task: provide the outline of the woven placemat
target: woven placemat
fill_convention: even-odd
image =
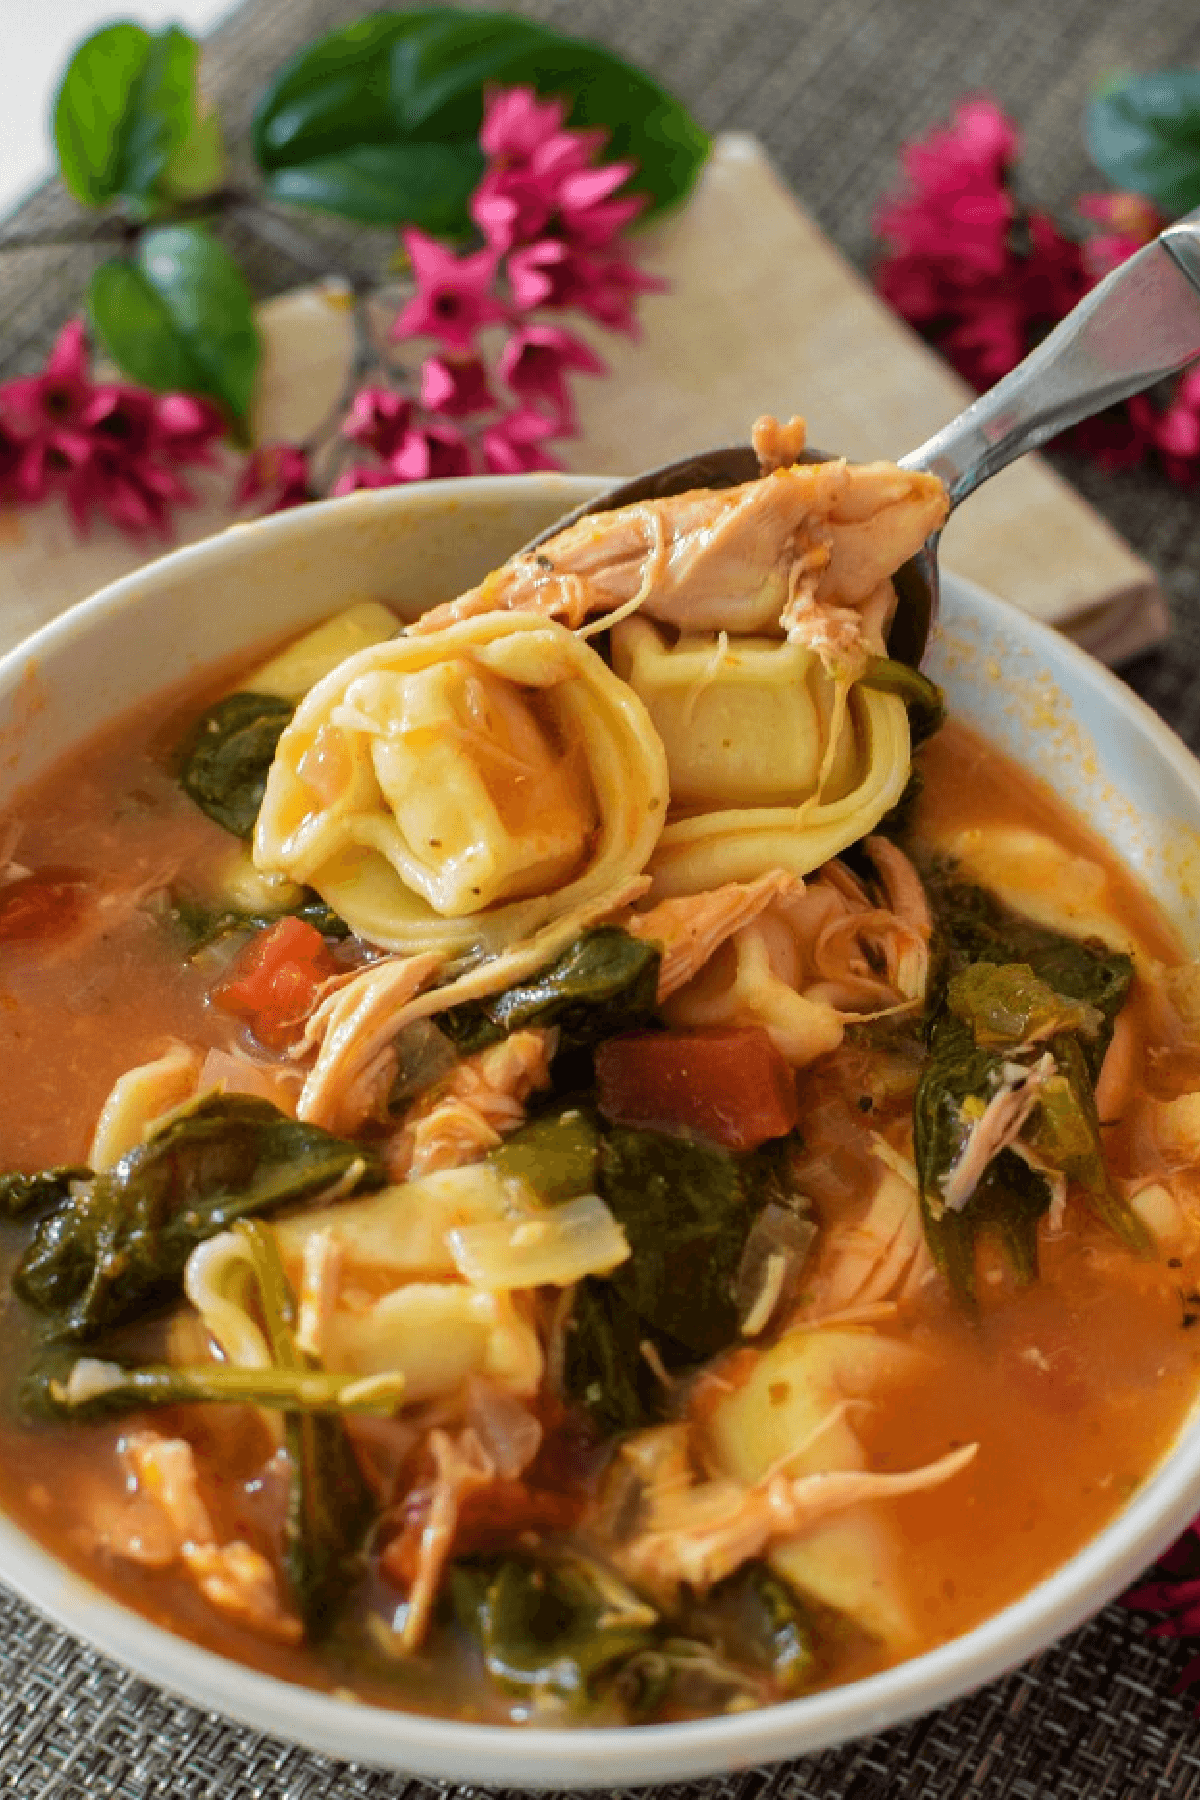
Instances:
[[[505,6],[616,45],[679,92],[709,128],[753,129],[825,231],[856,262],[870,261],[870,209],[891,179],[900,142],[946,116],[966,89],[990,90],[1023,124],[1028,198],[1060,211],[1097,180],[1088,169],[1079,128],[1085,94],[1097,78],[1114,69],[1200,62],[1200,11],[1186,0],[834,0],[606,0],[506,0]],[[667,1800],[944,1800],[1128,1800],[1135,1796],[1200,1797],[1200,1733],[1189,1700],[1171,1692],[1187,1652],[1149,1636],[1145,1621],[1114,1607],[1006,1680],[912,1725],[791,1765],[658,1790]],[[0,1594],[0,1793],[31,1799],[309,1800],[434,1799],[437,1786],[324,1759],[232,1726],[164,1695],[58,1631],[15,1599]],[[1061,458],[1058,466],[1162,574],[1175,619],[1172,641],[1124,673],[1195,749],[1200,742],[1200,503],[1148,474],[1111,477]],[[205,71],[234,143],[243,145],[255,94],[278,62],[313,34],[369,10],[370,0],[250,0],[213,35]],[[0,377],[36,368],[103,248],[56,244],[0,257]],[[389,239],[274,213],[227,235],[263,296],[337,267],[371,275]],[[56,187],[47,187],[0,229],[0,237],[78,229],[78,212]]]

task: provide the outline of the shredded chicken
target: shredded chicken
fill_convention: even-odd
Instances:
[[[200,1492],[192,1446],[184,1439],[168,1439],[151,1430],[128,1434],[123,1443],[123,1455],[138,1494],[155,1501],[175,1534],[175,1553],[209,1604],[255,1633],[283,1643],[297,1643],[303,1638],[303,1623],[283,1605],[272,1566],[262,1554],[238,1539],[220,1546]]]
[[[770,474],[776,469],[796,463],[807,448],[807,426],[804,418],[794,415],[785,425],[771,415],[762,415],[754,423],[751,434],[752,445],[763,475]]]
[[[760,1023],[793,1066],[802,1067],[839,1048],[847,1021],[910,1010],[923,999],[927,980],[929,921],[919,878],[904,854],[889,844],[884,852],[871,840],[886,895],[895,894],[899,912],[875,904],[865,886],[843,863],[829,862],[807,884],[777,871],[746,887],[735,883],[694,897],[670,900],[623,923],[640,936],[666,938],[667,953],[659,994],[668,1022],[684,1029]]]
[[[428,633],[465,617],[502,610],[536,611],[578,629],[592,614],[610,615],[636,601],[647,615],[686,631],[780,632],[811,646],[845,674],[846,657],[881,651],[889,578],[940,526],[948,511],[945,490],[938,478],[885,463],[857,465],[836,460],[777,467],[763,478],[726,490],[698,490],[586,517],[530,552],[520,553],[463,596],[422,616],[409,630]],[[792,428],[777,428],[774,439],[766,421],[759,421],[756,434],[771,460],[794,443]]]
[[[516,1031],[504,1040],[462,1061],[428,1098],[419,1098],[401,1129],[388,1145],[388,1170],[394,1180],[475,1162],[525,1121],[525,1102],[531,1092],[549,1087],[550,1065],[557,1042],[557,1031],[536,1028]]]
[[[896,1474],[857,1470],[814,1473],[791,1478],[778,1469],[751,1486],[722,1475],[684,1487],[678,1483],[657,1489],[647,1522],[634,1536],[613,1550],[614,1559],[625,1575],[653,1594],[670,1595],[682,1582],[702,1593],[777,1542],[802,1535],[831,1514],[868,1501],[895,1497],[933,1487],[956,1476],[974,1459],[978,1446],[972,1443],[918,1469]]]
[[[430,1431],[428,1443],[436,1471],[418,1549],[417,1571],[410,1590],[401,1631],[401,1648],[410,1653],[419,1648],[424,1639],[448,1555],[453,1545],[460,1504],[467,1494],[494,1481],[496,1466],[484,1450],[476,1432],[470,1426],[455,1437],[441,1428]]]
[[[523,944],[489,959],[443,986],[430,986],[443,960],[432,952],[410,957],[391,956],[327,985],[326,996],[310,1016],[298,1054],[319,1048],[297,1105],[297,1117],[339,1131],[352,1132],[382,1102],[396,1070],[393,1040],[405,1025],[465,1002],[488,997],[546,967],[584,927],[631,904],[649,889],[649,878],[637,874]]]
[[[721,943],[752,921],[777,898],[804,893],[804,881],[783,870],[775,870],[750,883],[729,883],[704,893],[664,900],[644,913],[631,910],[614,921],[633,936],[660,944],[663,953],[656,996],[661,1003],[693,977],[709,960]]]
[[[864,1215],[856,1223],[836,1222],[826,1236],[812,1295],[802,1315],[806,1323],[845,1322],[851,1310],[867,1309],[911,1296],[932,1276],[934,1268],[924,1235],[915,1166],[876,1137],[874,1157],[886,1170]]]
[[[942,1195],[945,1208],[959,1212],[968,1202],[989,1165],[1001,1151],[1015,1142],[1047,1082],[1056,1072],[1056,1062],[1048,1051],[1031,1068],[1015,1062],[1003,1065],[1003,1080],[979,1117],[972,1123],[962,1152],[942,1180]]]
[[[203,1597],[218,1611],[258,1635],[286,1644],[298,1643],[304,1635],[301,1620],[282,1606],[274,1572],[267,1558],[240,1539],[224,1545],[189,1543],[183,1546],[180,1557]]]
[[[428,952],[412,957],[390,958],[372,966],[325,998],[309,1018],[302,1041],[303,1050],[321,1044],[317,1063],[308,1075],[297,1106],[297,1117],[332,1129],[353,1128],[370,1112],[373,1087],[394,1075],[395,1063],[391,1047],[402,1008],[433,980],[443,961],[437,953]]]

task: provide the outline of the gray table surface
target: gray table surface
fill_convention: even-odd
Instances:
[[[1077,193],[1103,185],[1089,169],[1079,129],[1086,92],[1108,71],[1200,62],[1200,9],[1180,0],[832,0],[533,0],[508,0],[508,7],[610,43],[657,74],[687,101],[707,127],[755,130],[827,233],[861,266],[871,260],[870,211],[891,180],[900,143],[946,116],[966,91],[987,90],[1018,118],[1024,133],[1023,177],[1030,201],[1063,212]],[[957,1795],[989,1800],[1097,1800],[1200,1795],[1200,1735],[1191,1700],[1171,1691],[1188,1651],[1148,1636],[1146,1621],[1114,1607],[1009,1677],[929,1717],[868,1740],[791,1764],[660,1790],[676,1800],[946,1800]],[[238,1728],[163,1694],[61,1633],[14,1598],[0,1595],[0,1792],[31,1800],[166,1796],[187,1800],[431,1799],[438,1789],[407,1777],[334,1762]],[[1175,623],[1171,641],[1123,673],[1195,749],[1200,741],[1200,504],[1153,474],[1108,475],[1062,459],[1059,466],[1162,573]],[[321,30],[367,11],[371,0],[249,0],[212,38],[206,74],[235,143],[243,143],[256,92],[284,56]],[[36,368],[101,251],[86,244],[11,252],[0,259],[0,377]],[[264,295],[334,265],[371,274],[391,240],[326,224],[227,233]],[[0,230],[49,233],[80,222],[70,200],[50,185]]]

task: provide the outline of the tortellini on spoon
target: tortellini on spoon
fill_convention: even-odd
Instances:
[[[903,792],[910,770],[910,739],[906,709],[899,697],[830,676],[816,650],[799,643],[765,637],[689,634],[671,643],[662,628],[636,615],[616,625],[612,632],[613,665],[644,702],[666,749],[673,812],[650,862],[655,898],[703,891],[728,882],[750,881],[775,868],[804,876],[871,831]]]
[[[663,826],[669,790],[664,750],[643,703],[587,643],[552,621],[521,614],[491,614],[462,621],[428,637],[402,636],[349,657],[308,692],[280,740],[257,825],[253,853],[258,866],[311,885],[366,940],[398,953],[493,954],[545,926],[595,912],[607,892],[620,897],[647,862]]]

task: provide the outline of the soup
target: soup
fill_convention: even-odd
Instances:
[[[883,656],[891,573],[941,516],[938,487],[889,468],[795,467],[727,495],[696,495],[584,524],[398,635],[386,608],[357,607],[247,670],[220,671],[125,720],[23,797],[2,841],[0,1027],[9,1097],[0,1142],[6,1273],[3,1504],[72,1565],[168,1627],[259,1668],[369,1701],[492,1721],[641,1722],[761,1705],[884,1667],[965,1630],[1049,1572],[1114,1514],[1167,1447],[1196,1390],[1194,1189],[1200,1060],[1196,981],[1145,898],[1049,794],[952,721],[909,751],[936,720],[936,694]]]

